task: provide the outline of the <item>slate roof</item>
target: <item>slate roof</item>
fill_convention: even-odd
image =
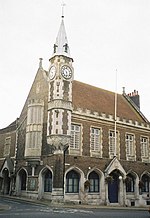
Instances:
[[[74,80],[73,83],[73,106],[76,111],[77,108],[88,109],[92,111],[90,112],[95,112],[104,113],[107,115],[113,115],[114,117],[114,111],[115,105],[114,107],[115,97],[115,93],[110,91],[109,91],[90,85]],[[119,94],[117,94],[117,116],[121,118],[122,119],[137,121],[140,123],[142,123],[146,122],[146,118],[145,120],[143,115],[143,118],[140,113],[136,110],[133,106],[123,95]]]

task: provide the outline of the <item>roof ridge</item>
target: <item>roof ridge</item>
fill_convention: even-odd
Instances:
[[[76,82],[81,83],[87,86],[93,87],[93,88],[102,90],[106,92],[108,92],[114,94],[115,94],[115,92],[110,90],[105,89],[94,85],[82,82],[77,80],[73,80],[73,82]],[[117,94],[117,95],[121,95],[122,97],[122,94],[118,93]]]

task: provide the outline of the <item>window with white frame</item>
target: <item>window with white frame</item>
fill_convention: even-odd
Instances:
[[[141,148],[141,156],[147,158],[149,157],[149,147],[148,138],[146,137],[142,137],[140,138]]]
[[[132,134],[126,134],[126,155],[128,160],[129,160],[131,156],[132,159],[135,159],[135,152],[134,139],[134,135]]]
[[[99,192],[100,189],[99,184],[99,179],[100,181],[99,175],[95,172],[94,171],[90,173],[88,177],[89,182],[90,180],[89,192]]]
[[[72,170],[71,171],[67,173],[66,178],[66,193],[78,193],[79,191],[79,185],[80,177],[79,173],[75,172],[77,171]]]
[[[80,144],[81,132],[81,126],[80,125],[72,124],[71,127],[71,142],[70,147],[73,149],[79,149],[80,148]]]
[[[91,151],[100,152],[101,150],[101,130],[98,128],[96,128],[92,127],[91,130],[91,144],[90,148],[91,146]]]
[[[110,158],[114,158],[112,157],[117,156],[119,155],[118,140],[118,133],[117,131],[115,135],[115,131],[111,130],[109,132],[109,154]]]
[[[6,137],[5,140],[4,148],[4,152],[3,153],[4,157],[9,156],[10,152],[11,138],[12,137]]]

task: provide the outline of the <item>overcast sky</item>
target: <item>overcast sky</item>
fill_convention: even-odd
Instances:
[[[139,91],[141,104],[141,110],[150,121],[150,0],[65,0],[65,25],[72,58],[74,59],[75,79],[92,85],[112,91],[115,91],[116,71],[117,68],[117,92],[121,94],[123,85],[126,89],[126,93],[130,93],[135,89]],[[35,76],[39,65],[39,57],[43,58],[43,66],[46,71],[49,67],[49,59],[53,53],[53,48],[59,28],[61,20],[61,0],[0,0],[0,95],[0,128],[6,127],[20,115],[22,109]]]

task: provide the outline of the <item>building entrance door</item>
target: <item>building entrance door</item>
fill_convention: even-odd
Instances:
[[[109,181],[108,184],[108,198],[110,203],[118,203],[118,176],[112,173],[111,175],[113,179],[113,181]]]

